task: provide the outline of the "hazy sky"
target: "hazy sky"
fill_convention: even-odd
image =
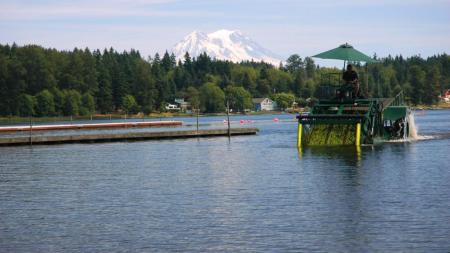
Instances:
[[[140,50],[144,56],[170,49],[187,34],[194,30],[210,32],[220,29],[238,29],[265,47],[284,58],[294,53],[304,56],[312,55],[335,47],[346,42],[369,55],[376,53],[381,56],[401,54],[408,56],[418,54],[425,56],[441,53],[450,53],[450,0],[337,0],[279,0],[275,1],[263,0],[138,0],[134,1],[118,0],[83,0],[79,1],[53,0],[34,1],[30,0],[0,0],[0,43],[36,44],[59,49],[72,49],[76,47],[103,48],[111,46],[119,50],[134,48]]]

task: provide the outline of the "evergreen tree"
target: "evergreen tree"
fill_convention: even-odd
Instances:
[[[19,111],[19,99],[21,94],[26,92],[27,88],[26,78],[27,72],[20,62],[16,57],[7,61],[7,65],[6,77],[0,77],[0,79],[6,80],[2,86],[3,86],[2,90],[0,91],[1,95],[1,104],[3,108],[0,114],[5,115],[18,115]]]
[[[88,48],[86,48],[81,54],[82,58],[83,66],[82,74],[83,72],[83,82],[85,86],[84,88],[79,91],[83,93],[88,93],[92,95],[95,95],[98,91],[98,78],[97,80],[98,75],[97,71],[96,60]]]
[[[8,98],[9,94],[7,81],[9,59],[4,55],[2,54],[9,54],[9,50],[4,50],[1,46],[2,50],[0,54],[0,115],[5,115],[6,112],[9,111]]]
[[[298,71],[302,71],[303,69],[304,64],[301,57],[299,55],[295,54],[293,55],[292,55],[286,60],[286,64],[285,68],[291,73],[294,73]]]
[[[207,75],[211,72],[211,59],[205,52],[199,55],[194,63],[194,69],[196,70],[196,74],[199,82],[203,83],[207,81],[206,79]]]
[[[413,89],[411,94],[410,95],[410,96],[415,104],[419,104],[424,102],[423,97],[424,97],[425,87],[425,71],[423,71],[421,67],[415,65],[411,67],[409,71],[410,77],[409,83],[410,83]]]
[[[165,107],[164,106],[168,99],[167,84],[167,79],[165,79],[165,75],[162,68],[160,59],[158,53],[156,53],[151,67],[151,73],[155,80],[155,90],[156,92],[155,101],[154,105],[156,110],[161,110]]]
[[[265,66],[264,66],[260,69],[259,78],[259,79],[257,83],[257,88],[256,86],[257,91],[256,96],[259,97],[267,96],[270,92],[271,89],[270,84],[268,79],[269,77],[268,68]]]
[[[108,70],[104,64],[98,60],[98,81],[99,79],[98,87],[98,91],[96,95],[97,100],[98,108],[101,113],[105,113],[112,112],[114,109],[112,87],[112,79],[110,74]]]
[[[161,66],[163,71],[166,72],[170,71],[174,66],[175,68],[175,63],[171,57],[168,53],[166,50],[161,61]]]
[[[439,68],[436,66],[432,66],[428,71],[426,75],[426,79],[424,87],[423,103],[428,104],[434,104],[438,102],[438,97],[440,93],[440,82],[441,78]]]
[[[314,78],[315,71],[316,67],[314,62],[312,58],[310,57],[306,57],[305,60],[305,65],[306,79],[309,79]]]
[[[51,89],[56,86],[56,81],[51,69],[49,62],[46,58],[44,49],[38,46],[26,46],[17,51],[17,59],[20,63],[21,66],[25,69],[26,75],[23,76],[26,85],[26,89],[29,94],[35,94],[45,89]]]
[[[153,78],[151,71],[152,71],[150,66],[147,62],[139,61],[136,66],[135,73],[135,79],[133,83],[133,94],[136,94],[136,99],[137,103],[141,108],[142,111],[146,113],[150,113],[153,109],[155,105],[156,97],[159,91],[155,89],[155,81]]]

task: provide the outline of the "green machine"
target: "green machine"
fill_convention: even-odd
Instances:
[[[309,113],[297,115],[298,121],[298,147],[307,146],[336,145],[354,145],[359,146],[363,144],[372,144],[381,141],[399,139],[404,139],[410,137],[410,111],[404,100],[402,91],[393,98],[375,98],[353,99],[351,97],[342,95],[346,88],[341,84],[341,73],[332,73],[322,78],[322,84],[319,88],[318,93],[319,100],[311,109]],[[346,61],[357,61],[374,62],[376,61],[354,49],[349,44],[344,44],[337,48],[312,57],[331,59],[340,59]]]

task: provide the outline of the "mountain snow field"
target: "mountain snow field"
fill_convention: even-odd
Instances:
[[[258,62],[263,61],[278,66],[282,60],[276,55],[267,49],[264,48],[238,30],[227,30],[223,29],[207,34],[199,31],[195,31],[186,36],[184,39],[175,45],[172,51],[178,59],[184,59],[185,52],[188,52],[191,57],[196,57],[205,51],[210,57],[222,60],[228,60],[234,62],[239,62],[248,60],[252,60]]]

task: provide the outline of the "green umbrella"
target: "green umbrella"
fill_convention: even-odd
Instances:
[[[346,43],[336,48],[313,56],[312,57],[324,59],[335,59],[340,60],[357,62],[362,61],[360,62],[372,63],[377,62],[377,61],[366,55],[353,48],[352,46]]]

